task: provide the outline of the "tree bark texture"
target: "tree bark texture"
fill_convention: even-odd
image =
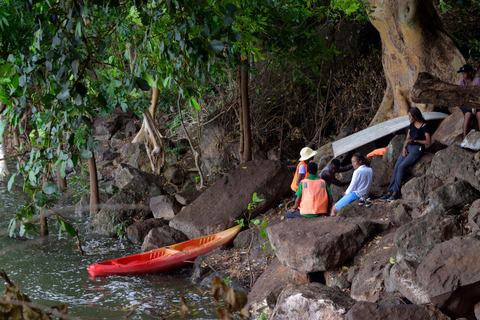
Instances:
[[[145,144],[147,152],[150,162],[152,171],[156,174],[160,174],[165,162],[165,156],[163,143],[162,139],[163,137],[157,129],[154,122],[156,109],[159,96],[159,88],[152,88],[151,104],[148,110],[144,114],[144,119],[142,127],[143,127],[145,135]]]
[[[416,82],[412,90],[412,99],[415,103],[430,104],[434,104],[437,108],[447,109],[450,107],[460,106],[466,108],[480,109],[480,91],[478,86],[460,86],[445,82],[434,76],[427,73],[420,73]]]
[[[98,212],[99,210],[99,195],[98,182],[96,162],[94,155],[92,151],[92,156],[88,161],[89,174],[90,186],[90,214],[92,215]]]
[[[432,0],[369,0],[370,5],[375,8],[370,20],[380,34],[382,42],[382,62],[384,69],[387,87],[381,104],[372,122],[374,124],[396,117],[406,115],[410,107],[416,106],[423,111],[431,111],[434,106],[421,103],[416,103],[411,100],[412,88],[420,72],[427,72],[436,76],[445,82],[456,83],[460,80],[460,75],[456,71],[466,62],[452,40],[447,34],[433,5]]]
[[[250,112],[248,92],[248,82],[249,78],[248,71],[248,60],[242,60],[241,79],[241,88],[242,114],[243,122],[242,120],[243,127],[244,138],[243,140],[244,150],[242,162],[252,161],[252,144],[251,133]]]
[[[10,173],[8,169],[8,165],[6,160],[0,160],[0,181],[3,181],[4,176],[10,175]],[[5,158],[6,154],[6,150],[3,136],[0,136],[0,159],[1,159]],[[0,123],[4,120],[4,116],[0,112]],[[0,102],[2,105],[4,104]],[[2,107],[0,104],[0,108]]]

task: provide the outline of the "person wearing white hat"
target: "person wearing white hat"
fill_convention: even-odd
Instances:
[[[297,191],[300,181],[301,181],[307,177],[307,166],[309,162],[313,159],[317,152],[308,147],[304,147],[300,152],[300,156],[299,163],[297,166],[295,174],[291,184],[291,188],[293,192],[294,198],[295,199],[296,198],[295,193]]]

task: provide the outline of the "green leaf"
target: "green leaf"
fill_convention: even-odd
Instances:
[[[9,180],[7,187],[8,187],[8,191],[12,190],[11,189],[17,174],[15,173],[14,175],[13,173]]]
[[[31,185],[34,186],[36,185],[37,179],[34,171],[30,171],[28,175],[29,180]]]
[[[195,99],[195,98],[192,97],[191,99],[192,107],[193,105],[194,109],[199,110],[201,110],[201,107],[200,106]]]
[[[137,85],[141,90],[146,91],[150,89],[148,82],[141,78],[137,77],[135,77],[135,81]]]
[[[0,124],[0,137],[3,137],[5,128],[7,123],[7,121],[6,120],[2,120],[2,122]]]
[[[223,50],[224,49],[224,45],[221,41],[217,40],[212,40],[209,44],[210,48],[215,52],[217,53]]]
[[[97,100],[100,104],[101,105],[104,107],[107,107],[107,101],[103,95],[101,94],[99,94],[97,98]]]
[[[142,73],[142,77],[146,82],[147,80],[147,82],[150,87],[157,88],[156,83],[154,80],[148,73],[144,72]]]
[[[391,264],[395,264],[395,259],[392,257],[390,257],[389,261]]]
[[[87,160],[91,158],[92,156],[92,152],[88,150],[82,150],[80,153],[80,157],[83,159]]]
[[[263,239],[267,239],[267,235],[265,229],[260,229],[260,234]]]
[[[75,229],[71,224],[64,221],[61,221],[62,229],[66,231],[73,237],[77,234],[76,233]]]
[[[47,182],[46,182],[43,188],[43,190],[45,193],[45,194],[49,195],[54,193],[57,192],[57,187],[56,183],[49,181]]]
[[[35,204],[39,207],[41,207],[45,206],[47,198],[45,194],[43,192],[39,192],[35,194],[34,199]]]
[[[228,27],[231,26],[234,21],[235,13],[230,13],[229,11],[224,17],[223,22],[224,26]]]

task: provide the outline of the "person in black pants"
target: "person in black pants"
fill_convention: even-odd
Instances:
[[[422,115],[421,111],[415,107],[409,109],[408,115],[410,122],[409,128],[402,152],[399,157],[395,165],[391,181],[386,194],[378,199],[381,201],[388,201],[397,200],[399,197],[399,193],[404,173],[406,169],[414,164],[418,159],[424,155],[425,151],[425,145],[431,144],[431,135],[426,122]]]

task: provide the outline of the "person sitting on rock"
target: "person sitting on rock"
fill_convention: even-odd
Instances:
[[[470,86],[468,85],[476,86],[480,86],[480,78],[474,76],[474,72],[473,68],[470,64],[466,64],[460,68],[456,73],[461,73],[463,77],[458,83],[459,86]],[[477,109],[465,108],[459,107],[464,115],[463,132],[463,139],[468,134],[470,126],[471,120],[477,119],[479,130],[480,128],[480,113]]]
[[[416,106],[409,109],[408,115],[410,123],[408,131],[401,154],[399,156],[395,165],[390,184],[385,195],[379,198],[380,201],[392,201],[398,199],[402,181],[406,169],[413,165],[415,162],[425,154],[425,145],[431,144],[431,137],[429,129],[426,122],[420,110]]]
[[[309,217],[316,217],[322,214],[328,214],[330,204],[332,203],[331,193],[327,183],[322,179],[317,176],[317,165],[314,161],[307,164],[307,170],[308,176],[300,182],[296,193],[296,197],[293,209],[289,209],[286,214],[286,218]]]
[[[295,194],[298,188],[300,181],[304,179],[306,176],[308,163],[311,161],[317,152],[308,147],[304,147],[300,152],[300,156],[299,163],[297,166],[295,174],[291,184],[291,187],[294,199],[297,198]]]
[[[351,164],[344,167],[341,167],[340,161],[337,159],[333,159],[328,167],[327,167],[321,172],[319,176],[321,179],[325,180],[329,187],[330,187],[331,184],[341,187],[348,185],[350,182],[350,180],[346,180],[342,181],[336,179],[335,174],[341,172],[345,172],[350,170],[354,167]]]
[[[352,156],[351,160],[354,171],[351,182],[344,195],[336,204],[332,206],[331,217],[336,216],[336,213],[344,206],[358,199],[363,198],[367,196],[370,189],[372,183],[373,173],[372,169],[369,167],[369,163],[367,159],[360,153],[356,153]]]

